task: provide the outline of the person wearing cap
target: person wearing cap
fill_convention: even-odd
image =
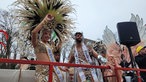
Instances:
[[[136,51],[138,54],[135,58],[135,60],[138,65],[140,69],[146,69],[146,62],[145,64],[146,60],[146,47],[140,46],[139,45],[136,49]],[[146,82],[146,72],[140,72],[140,74],[142,78],[143,82]]]
[[[72,49],[70,53],[68,63],[82,64],[89,65],[93,65],[94,63],[91,58],[91,55],[96,58],[101,60],[103,62],[107,62],[106,58],[102,57],[102,55],[97,54],[95,50],[91,47],[87,46],[84,42],[84,40],[83,33],[79,32],[76,32],[74,35],[75,43],[72,47]],[[99,78],[99,77],[96,73],[95,69],[82,68],[78,67],[80,68],[76,68],[77,72],[76,75],[77,73],[76,77],[77,75],[77,82],[89,82],[87,81],[92,82],[103,82],[103,78]]]

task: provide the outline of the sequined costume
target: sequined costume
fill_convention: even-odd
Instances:
[[[75,69],[75,71],[77,75],[76,79],[77,77],[76,81],[82,82],[86,81],[93,82],[100,82],[95,71],[95,69],[89,68],[81,68],[79,67]],[[87,53],[86,50],[86,48],[85,50],[82,46],[82,48],[77,50],[76,47],[74,47],[71,52],[70,54],[70,58],[71,60],[69,62],[75,61],[76,64],[80,64],[91,65],[92,64],[90,60],[87,59],[90,59],[89,53],[87,56],[88,51]],[[86,45],[83,44],[84,47]],[[87,55],[82,55],[85,54]],[[76,54],[77,53],[79,54]]]
[[[37,65],[36,68],[36,75],[35,73],[36,77],[37,78],[35,78],[37,82],[48,82],[48,80],[49,74],[48,76],[49,72],[49,66],[43,65]],[[35,53],[47,53],[45,45],[40,42],[38,42],[38,44],[34,50],[35,50]],[[53,75],[53,82],[59,82],[54,72]]]

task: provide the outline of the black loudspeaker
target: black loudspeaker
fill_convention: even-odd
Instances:
[[[139,33],[137,27],[136,23],[134,22],[120,22],[117,24],[117,28],[119,37],[119,42],[124,45],[129,46],[133,46],[139,43],[140,41]]]

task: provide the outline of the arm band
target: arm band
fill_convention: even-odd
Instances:
[[[108,60],[101,55],[98,55],[97,58],[98,59],[103,63],[106,63],[107,61]]]

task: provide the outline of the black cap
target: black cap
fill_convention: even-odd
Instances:
[[[81,33],[83,32],[77,32],[76,31],[75,36],[78,34],[84,35]]]

